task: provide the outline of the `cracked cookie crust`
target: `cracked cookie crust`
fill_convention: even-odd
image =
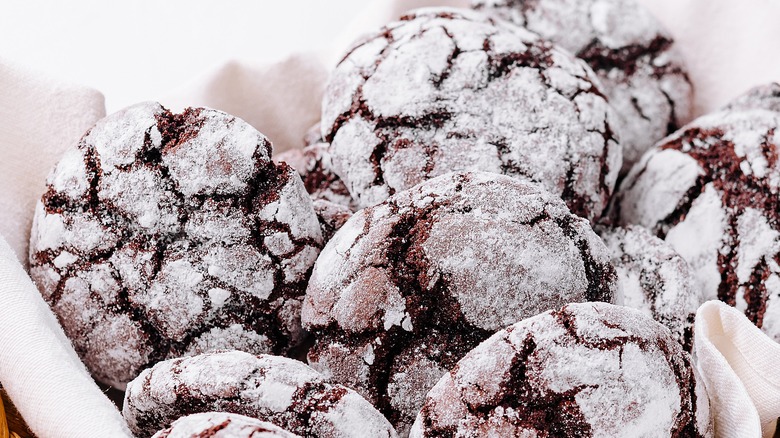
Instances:
[[[302,323],[317,339],[308,356],[311,366],[361,393],[389,418],[401,435],[406,435],[428,389],[467,352],[496,331],[522,319],[573,301],[611,301],[617,290],[617,279],[606,248],[586,220],[571,213],[559,198],[536,185],[509,177],[483,172],[463,172],[434,178],[353,215],[325,247],[312,273],[302,311]]]
[[[693,344],[693,327],[696,311],[706,300],[697,284],[695,275],[686,262],[669,244],[656,237],[648,230],[639,226],[630,225],[624,228],[619,227],[610,229],[597,227],[597,231],[604,241],[609,251],[619,279],[620,291],[615,301],[618,304],[637,309],[650,316],[668,328],[686,351],[691,352]]]
[[[135,436],[149,436],[184,415],[211,411],[226,412],[247,416],[272,423],[292,433],[313,438],[361,438],[365,437],[394,438],[398,436],[388,421],[369,403],[354,391],[343,386],[330,383],[325,377],[299,361],[281,357],[265,355],[256,356],[240,351],[229,351],[163,361],[146,370],[128,385],[123,411],[123,415]]]
[[[509,20],[538,34],[586,61],[599,77],[603,91],[617,112],[623,150],[623,171],[627,172],[640,157],[659,140],[689,121],[692,116],[692,87],[680,55],[676,49],[672,38],[654,16],[635,0],[472,0],[473,7],[480,11]]]
[[[629,174],[616,195],[612,214],[622,224],[642,225],[667,242],[688,262],[695,274],[706,299],[719,299],[741,310],[759,327],[773,339],[780,341],[780,199],[780,172],[777,149],[780,144],[780,112],[770,110],[772,95],[758,92],[738,99],[725,110],[701,117],[661,142],[644,156]]]
[[[681,347],[666,328],[634,309],[602,303],[581,303],[566,306],[517,323],[495,334],[469,353],[431,389],[411,431],[410,438],[435,437],[533,436],[546,437],[616,437],[634,436],[713,437],[708,400],[704,385],[697,381],[691,357]]]
[[[285,353],[303,339],[299,318],[306,280],[322,245],[321,231],[309,197],[293,168],[271,162],[271,144],[265,137],[240,119],[211,109],[190,109],[175,115],[154,102],[135,105],[101,120],[62,159],[47,179],[48,188],[37,208],[32,231],[30,258],[31,275],[88,368],[99,381],[121,388],[144,368],[164,359],[218,349],[238,348],[257,353]]]
[[[611,194],[622,162],[616,123],[616,115],[597,85],[598,79],[586,64],[522,28],[466,10],[438,8],[417,10],[358,42],[345,56],[331,76],[325,92],[321,125],[323,139],[329,143],[334,170],[361,207],[375,205],[393,194],[447,172],[470,170],[494,172],[536,182],[562,198],[574,213],[591,220],[598,218]]]
[[[300,436],[288,432],[270,423],[241,415],[218,412],[208,412],[206,413],[192,414],[174,421],[170,427],[155,434],[152,438],[277,438],[301,438]]]

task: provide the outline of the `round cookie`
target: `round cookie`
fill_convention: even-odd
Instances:
[[[465,172],[440,176],[397,194],[379,205],[356,212],[324,248],[311,276],[302,312],[303,326],[314,334],[317,341],[307,355],[311,366],[363,395],[390,419],[402,436],[407,432],[429,388],[463,355],[499,329],[527,317],[572,302],[595,300],[611,301],[617,290],[617,279],[606,248],[585,219],[570,213],[561,199],[535,185],[514,178],[485,172]]]
[[[612,263],[616,270],[621,290],[616,297],[615,303],[639,310],[666,326],[687,352],[691,352],[693,341],[693,325],[696,311],[705,300],[687,263],[669,244],[654,236],[645,228],[631,225],[624,228],[596,229],[610,251]]]
[[[30,273],[84,362],[99,381],[121,388],[144,368],[163,359],[218,349],[236,348],[256,353],[269,352],[284,354],[301,342],[300,308],[308,276],[322,244],[321,231],[312,204],[297,174],[288,165],[272,163],[270,142],[244,121],[212,109],[187,109],[183,114],[173,114],[156,103],[141,103],[99,120],[74,149],[68,150],[47,179],[48,188],[36,208],[30,247]]]
[[[489,171],[537,182],[564,199],[574,213],[592,220],[599,217],[612,192],[622,162],[616,127],[616,115],[597,85],[598,79],[588,65],[520,27],[467,10],[435,8],[414,11],[359,41],[333,71],[325,91],[321,126],[324,139],[329,142],[334,172],[339,175],[361,208],[370,206],[423,181],[453,171]]]
[[[692,116],[692,87],[681,58],[670,35],[650,12],[635,0],[472,0],[472,5],[478,10],[507,19],[536,33],[569,51],[587,62],[601,80],[602,89],[619,116],[621,139],[625,172],[656,142],[689,121]]]
[[[300,438],[300,436],[288,432],[270,423],[260,421],[256,419],[240,415],[218,412],[208,412],[206,413],[192,414],[174,421],[171,427],[156,433],[152,438],[280,438]]]
[[[780,112],[780,83],[773,82],[768,84],[757,86],[730,102],[724,109],[733,111],[738,110],[763,109],[771,111]]]
[[[146,370],[128,385],[124,400],[123,415],[135,436],[148,436],[182,416],[205,412],[225,412],[243,415],[272,423],[292,433],[313,438],[382,437],[398,437],[388,421],[357,393],[341,385],[330,384],[326,378],[301,362],[291,359],[266,355],[255,356],[237,350],[176,359],[161,362]]]
[[[612,214],[620,224],[636,224],[644,226],[671,245],[689,264],[706,299],[719,299],[742,310],[750,319],[773,339],[780,341],[780,199],[780,169],[777,152],[780,139],[780,113],[763,109],[737,109],[718,112],[701,117],[661,142],[644,156],[628,175],[616,196]]]
[[[341,205],[352,210],[357,209],[357,205],[351,196],[344,183],[332,170],[331,158],[328,152],[328,144],[323,142],[317,142],[300,149],[290,150],[277,155],[274,161],[287,163],[297,170],[303,181],[307,191],[314,200],[323,200]]]
[[[340,229],[353,214],[353,211],[344,205],[317,198],[313,203],[313,207],[319,221],[323,238],[325,242],[329,241],[338,229]]]
[[[305,186],[313,201],[313,206],[319,221],[324,241],[328,241],[353,213],[357,209],[357,205],[344,184],[333,171],[327,143],[322,141],[319,131],[321,126],[317,123],[307,134],[304,139],[306,146],[302,149],[294,149],[279,154],[273,159],[277,162],[286,162],[297,170],[303,181]]]
[[[690,357],[673,338],[666,328],[636,310],[602,303],[570,304],[517,323],[495,334],[469,353],[430,390],[409,437],[564,437],[624,437],[629,436],[714,437],[706,390],[698,380]]]

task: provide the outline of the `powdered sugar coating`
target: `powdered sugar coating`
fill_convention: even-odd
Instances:
[[[593,300],[612,301],[617,280],[606,249],[586,220],[571,214],[560,199],[533,184],[505,176],[483,172],[464,172],[437,177],[391,197],[383,203],[357,212],[326,245],[313,270],[302,312],[303,325],[318,338],[308,357],[312,367],[359,391],[387,416],[403,436],[409,428],[428,388],[465,353],[499,329],[521,319],[570,302]]]
[[[606,229],[598,230],[611,254],[611,260],[616,269],[620,285],[620,290],[615,303],[636,309],[666,326],[689,353],[692,349],[693,323],[697,309],[705,300],[687,263],[670,245],[654,236],[646,228],[631,225],[624,228]]]
[[[729,110],[738,110],[761,109],[780,112],[780,83],[775,82],[754,87],[750,90],[729,103],[724,109]]]
[[[638,224],[646,227],[669,244],[687,261],[694,272],[705,299],[719,299],[740,309],[772,338],[780,341],[780,215],[780,168],[777,162],[777,146],[780,142],[780,113],[763,109],[750,109],[740,104],[731,109],[703,116],[661,142],[644,156],[627,177],[616,196],[614,214],[621,224]]]
[[[49,187],[36,209],[30,248],[30,272],[44,297],[48,301],[84,362],[98,380],[121,388],[147,366],[165,358],[215,349],[238,348],[253,352],[285,352],[302,340],[299,313],[307,276],[322,246],[321,232],[311,202],[298,176],[289,166],[272,164],[269,140],[245,122],[221,112],[207,109],[190,109],[176,116],[155,103],[143,103],[128,108],[99,121],[54,169],[48,180]]]
[[[341,205],[353,211],[357,209],[357,203],[351,196],[343,181],[334,173],[330,155],[328,151],[329,145],[321,140],[303,148],[290,150],[277,155],[274,159],[278,162],[284,161],[291,165],[300,175],[308,192],[314,200],[323,200]]]
[[[328,149],[328,144],[323,142],[319,136],[319,123],[310,131],[305,140],[307,144],[306,148],[290,150],[280,154],[273,159],[277,162],[286,162],[297,170],[304,182],[305,186],[313,201],[313,205],[319,221],[324,241],[327,242],[333,235],[349,218],[358,207],[356,201],[352,198],[343,182],[332,170],[331,158]]]
[[[208,412],[185,416],[175,421],[170,427],[155,434],[152,438],[283,438],[300,438],[300,436],[288,432],[270,423],[240,415],[218,412]]]
[[[478,10],[495,15],[527,28],[585,60],[597,74],[610,103],[618,112],[625,172],[656,142],[689,121],[692,116],[692,87],[680,55],[676,49],[672,38],[655,17],[635,0],[472,0],[472,5]]]
[[[229,351],[163,361],[144,371],[127,386],[123,414],[132,432],[139,436],[148,436],[181,416],[202,412],[226,412],[243,415],[270,422],[291,432],[302,436],[326,438],[367,437],[398,437],[390,423],[365,400],[352,390],[340,385],[330,384],[326,378],[301,362],[291,359],[267,355],[255,356],[241,351]]]
[[[519,322],[495,334],[469,353],[432,388],[410,434],[412,438],[429,437],[540,436],[623,437],[677,436],[696,437],[713,436],[707,398],[696,378],[691,358],[672,337],[668,330],[636,310],[602,303],[584,303],[570,305]]]
[[[318,199],[313,202],[314,209],[320,223],[323,239],[328,242],[339,228],[340,229],[353,214],[353,211],[346,206],[322,199]]]
[[[371,206],[402,190],[448,172],[469,170],[494,172],[540,183],[552,192],[563,197],[573,212],[589,219],[598,218],[610,196],[621,164],[621,152],[615,127],[617,117],[596,85],[596,75],[581,61],[519,27],[466,10],[434,8],[415,11],[360,41],[351,49],[332,74],[325,91],[321,126],[324,139],[330,143],[334,172],[339,175],[361,207]]]

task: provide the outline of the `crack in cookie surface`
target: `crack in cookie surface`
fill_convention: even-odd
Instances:
[[[713,433],[704,386],[697,382],[691,359],[664,327],[635,310],[601,303],[584,303],[570,305],[519,322],[497,333],[470,352],[430,390],[409,437],[543,436],[547,437],[653,435],[711,437]]]
[[[48,188],[37,209],[31,245],[31,274],[81,356],[98,380],[121,387],[144,367],[166,358],[218,348],[241,347],[251,351],[283,353],[300,342],[302,333],[297,319],[307,276],[323,242],[311,203],[294,171],[286,165],[275,165],[270,161],[271,143],[243,121],[214,110],[190,109],[175,115],[156,104],[138,104],[102,120],[86,134],[77,147],[67,152],[48,179]]]
[[[518,320],[571,301],[612,300],[616,290],[616,275],[606,256],[606,249],[585,220],[570,213],[561,200],[534,185],[505,176],[482,172],[464,172],[441,176],[394,196],[379,205],[359,211],[337,233],[325,247],[312,275],[302,313],[303,324],[318,339],[309,354],[309,364],[360,392],[384,413],[402,435],[407,432],[426,392],[444,372],[491,333]]]
[[[538,182],[554,193],[563,194],[570,208],[577,214],[592,220],[599,216],[612,191],[621,161],[615,115],[598,86],[596,76],[586,65],[521,28],[468,11],[445,9],[418,10],[359,42],[341,62],[329,80],[323,104],[322,135],[329,144],[335,170],[361,207],[373,205],[422,181],[451,171],[474,170],[495,172]],[[563,161],[571,170],[568,176],[560,170]]]
[[[623,173],[627,172],[653,144],[689,121],[692,116],[692,86],[686,69],[670,35],[654,17],[640,4],[634,0],[472,0],[472,6],[479,11],[508,20],[539,34],[584,60],[597,74],[603,85],[603,90],[618,113],[624,157]]]

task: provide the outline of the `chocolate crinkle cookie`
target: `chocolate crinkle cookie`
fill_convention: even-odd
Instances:
[[[778,146],[780,142],[780,112],[772,111],[761,105],[756,107],[746,106],[744,97],[734,108],[703,116],[661,142],[644,156],[628,175],[616,196],[612,215],[618,218],[618,223],[642,225],[667,242],[688,262],[695,274],[706,299],[719,299],[743,311],[754,323],[775,340],[780,341],[780,168],[778,164]]]
[[[212,109],[187,109],[183,114],[173,114],[156,103],[143,103],[127,108],[100,121],[60,161],[47,180],[47,189],[36,209],[30,248],[30,273],[88,368],[99,381],[121,388],[147,366],[163,359],[218,349],[236,348],[256,353],[270,352],[283,354],[301,342],[300,308],[308,276],[323,242],[313,205],[295,171],[287,165],[272,163],[270,142],[244,121]]]
[[[329,438],[398,437],[390,423],[364,399],[352,390],[340,385],[331,384],[325,377],[304,364],[292,359],[266,355],[256,356],[238,351],[229,351],[164,361],[145,371],[128,385],[122,412],[132,432],[138,436],[149,436],[182,416],[205,412],[225,412],[243,415],[272,423],[292,433],[312,438]]]
[[[353,214],[353,211],[344,205],[321,199],[316,199],[313,203],[313,207],[319,221],[323,238],[326,242],[330,240],[337,230],[340,229]]]
[[[620,286],[615,302],[641,311],[667,327],[688,352],[692,352],[693,324],[697,309],[705,300],[696,282],[695,276],[685,260],[667,243],[656,237],[645,228],[631,225],[624,228],[596,228],[610,252],[612,262],[616,270]]]
[[[333,171],[327,143],[323,142],[319,134],[319,123],[305,137],[306,146],[302,149],[290,150],[277,155],[274,159],[278,162],[285,162],[297,170],[303,181],[305,186],[313,201],[313,205],[319,221],[325,243],[332,237],[336,230],[340,228],[358,207],[343,182]]]
[[[754,87],[746,93],[730,102],[724,109],[733,111],[737,110],[763,109],[771,111],[780,112],[780,83],[775,82]]]
[[[218,412],[205,412],[207,413],[192,414],[174,421],[170,427],[156,433],[152,438],[300,438],[300,436],[288,432],[270,423],[241,415]]]
[[[666,328],[634,309],[602,303],[570,304],[517,323],[497,333],[469,353],[431,389],[412,429],[410,437],[612,437],[714,437],[707,394],[703,385],[698,379],[689,354],[684,351]]]
[[[622,162],[614,111],[598,87],[596,74],[583,62],[520,27],[467,10],[437,8],[414,11],[359,41],[345,56],[331,76],[325,91],[321,124],[324,141],[329,142],[334,172],[340,177],[361,208],[371,206],[424,180],[454,171],[488,171],[536,182],[563,198],[574,213],[592,220],[599,217],[611,194]]]
[[[692,115],[692,87],[680,55],[675,46],[672,38],[655,17],[635,0],[471,0],[476,9],[511,21],[525,27],[569,51],[587,62],[601,80],[602,88],[620,118],[624,165],[622,170],[626,171],[656,142],[689,121]]]
[[[560,198],[531,183],[487,172],[468,172],[443,175],[399,193],[380,204],[357,212],[326,245],[313,270],[302,312],[304,327],[314,333],[317,340],[307,357],[314,368],[361,393],[384,413],[403,436],[409,429],[428,389],[463,355],[498,330],[519,320],[570,302],[611,301],[617,290],[617,279],[606,248],[585,219],[572,215]]]
[[[328,144],[321,140],[313,137],[310,132],[305,139],[306,145],[303,149],[294,149],[278,154],[274,159],[278,162],[284,161],[298,171],[308,192],[314,200],[323,200],[344,206],[353,211],[357,209],[357,204],[350,194],[343,181],[334,173]],[[314,127],[319,130],[319,124]]]

